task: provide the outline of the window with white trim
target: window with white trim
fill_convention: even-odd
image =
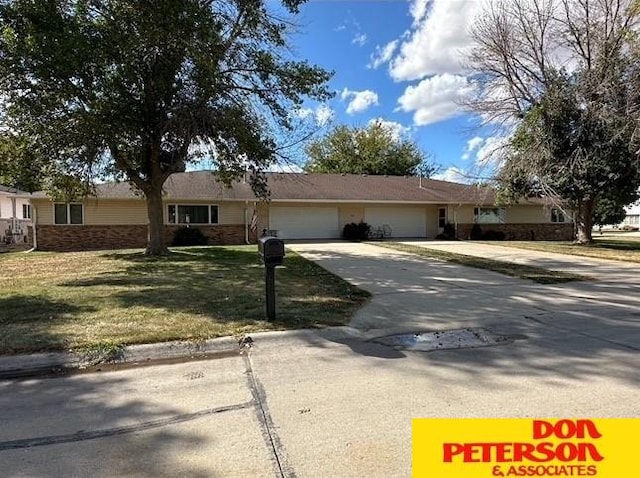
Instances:
[[[207,224],[218,224],[218,205],[190,205],[172,204],[168,206],[168,214],[167,216],[169,224],[198,224],[202,225]]]
[[[446,208],[442,207],[438,209],[438,227],[443,229],[446,225],[446,211],[447,213]]]
[[[552,208],[551,211],[551,222],[554,223],[562,223],[566,222],[565,220],[565,216],[562,210],[561,210],[557,208]]]
[[[23,219],[31,219],[31,205],[27,204],[23,204],[22,206],[23,214]]]
[[[83,205],[79,203],[54,203],[54,224],[59,225],[83,225]]]
[[[480,224],[500,224],[506,222],[506,209],[494,207],[490,208],[484,207],[475,207],[474,210],[474,222]]]

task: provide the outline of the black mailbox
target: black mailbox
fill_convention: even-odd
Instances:
[[[259,238],[258,243],[258,251],[261,259],[266,266],[273,266],[282,265],[285,254],[285,250],[284,241],[275,237],[267,236]]]

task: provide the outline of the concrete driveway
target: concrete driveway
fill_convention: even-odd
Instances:
[[[636,283],[598,282],[542,286],[485,271],[425,260],[369,245],[329,243],[291,245],[293,249],[373,293],[371,301],[353,318],[352,328],[255,334],[252,355],[202,362],[156,366],[64,378],[0,382],[0,460],[4,476],[29,477],[72,476],[327,477],[409,477],[411,473],[411,418],[418,417],[640,417],[640,307]],[[513,342],[493,347],[438,351],[426,353],[399,350],[361,340],[398,331],[441,330],[478,325],[500,333],[518,336]]]
[[[596,277],[594,281],[549,285],[542,285],[492,272],[426,259],[368,244],[338,242],[319,244],[295,244],[290,247],[334,273],[373,293],[373,300],[357,313],[350,324],[370,337],[392,332],[424,330],[439,330],[473,326],[492,328],[501,333],[540,336],[547,340],[556,340],[558,336],[570,341],[576,337],[588,335],[596,340],[617,343],[623,348],[640,349],[640,286],[634,266],[612,261],[584,261],[580,258],[557,254],[544,258],[541,253],[466,243],[457,248],[446,243],[427,242],[423,245],[456,252],[508,259],[517,256],[519,261],[544,267],[569,269]]]

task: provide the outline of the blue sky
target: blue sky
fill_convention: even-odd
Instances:
[[[296,58],[308,60],[336,73],[329,86],[337,96],[325,105],[307,104],[303,112],[323,121],[331,115],[331,125],[342,124],[365,126],[371,120],[381,118],[397,131],[410,136],[442,166],[440,177],[451,180],[460,181],[478,176],[489,161],[490,151],[499,140],[478,129],[478,120],[463,112],[457,100],[471,94],[471,86],[460,61],[471,42],[466,32],[478,9],[479,2],[475,0],[310,0],[295,19],[300,31],[290,38]]]

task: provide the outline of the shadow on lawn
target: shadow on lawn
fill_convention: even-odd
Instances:
[[[636,251],[640,252],[640,241],[622,240],[600,239],[596,239],[595,243],[589,247],[605,250],[609,249],[623,251]]]
[[[139,253],[108,253],[104,257],[125,263],[125,267],[119,271],[104,273],[92,278],[72,281],[61,285],[69,287],[109,288],[109,295],[123,308],[140,306],[201,315],[218,322],[238,322],[240,326],[261,323],[269,328],[313,327],[328,325],[343,325],[368,295],[317,266],[292,253],[287,256],[284,266],[276,271],[277,322],[265,323],[264,270],[255,251],[244,248],[194,248],[175,251],[167,257],[151,258]]]
[[[56,326],[64,323],[74,316],[95,311],[95,307],[74,305],[66,301],[52,299],[40,296],[15,295],[0,298],[0,354],[8,354],[30,352],[39,352],[45,350],[61,350],[67,348],[67,344],[64,333],[55,333]]]

